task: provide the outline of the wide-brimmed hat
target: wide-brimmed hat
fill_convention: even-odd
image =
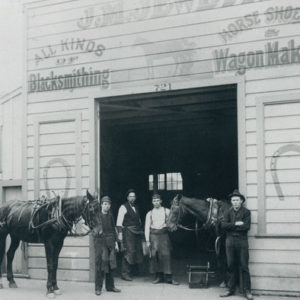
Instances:
[[[108,196],[103,196],[101,199],[101,204],[105,202],[107,202],[111,204],[111,198]]]
[[[244,195],[240,193],[238,189],[234,189],[234,190],[230,195],[229,193],[228,198],[230,201],[232,197],[237,196],[241,198],[244,203],[245,201],[246,200]]]

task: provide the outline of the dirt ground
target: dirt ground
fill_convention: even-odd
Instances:
[[[176,287],[165,283],[155,285],[151,283],[150,279],[145,277],[146,278],[138,278],[131,282],[126,282],[117,278],[115,280],[115,286],[121,289],[121,293],[113,293],[103,290],[101,296],[96,296],[94,293],[94,283],[80,282],[60,281],[59,285],[63,294],[55,297],[58,300],[89,300],[105,298],[107,300],[111,300],[115,299],[122,300],[185,300],[201,299],[206,300],[220,299],[218,295],[224,292],[224,288],[213,287],[198,289],[190,289],[185,281]],[[4,289],[0,290],[0,300],[35,300],[48,299],[46,296],[46,281],[42,280],[25,279],[15,278],[18,285],[18,289],[10,289],[5,278],[3,278]],[[261,300],[292,300],[297,298],[286,297],[264,296],[254,296],[254,299]],[[235,300],[246,299],[239,295],[235,295],[226,299]]]

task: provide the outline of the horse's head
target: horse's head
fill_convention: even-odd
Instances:
[[[212,219],[212,225],[214,225],[217,235],[221,235],[222,233],[221,227],[220,225],[225,213],[231,206],[226,200],[218,200],[215,207],[214,206],[214,211]]]
[[[82,213],[82,216],[86,224],[92,230],[97,227],[102,226],[101,223],[100,213],[101,209],[100,204],[98,201],[97,197],[93,197],[89,192],[87,189],[86,195],[84,198],[84,206],[85,206]]]
[[[177,226],[180,220],[180,200],[182,196],[182,195],[177,194],[173,199],[171,202],[171,206],[169,215],[166,223],[168,230],[172,232],[177,230]]]

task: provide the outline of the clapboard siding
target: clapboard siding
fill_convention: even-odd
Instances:
[[[70,54],[84,55],[86,48],[90,49],[86,59],[90,59],[94,57],[94,53],[95,47],[86,47],[90,40],[105,46],[105,51],[112,51],[112,59],[131,57],[134,56],[127,51],[133,46],[148,44],[154,42],[162,45],[161,51],[165,50],[164,45],[168,42],[174,42],[175,46],[177,42],[181,39],[191,42],[189,49],[199,49],[224,45],[224,41],[221,34],[225,24],[230,22],[234,18],[223,20],[217,20],[215,14],[215,21],[211,15],[209,20],[205,21],[202,17],[202,13],[199,13],[191,19],[185,21],[183,17],[172,18],[166,27],[165,21],[158,22],[156,21],[154,26],[153,20],[147,21],[146,27],[130,27],[122,25],[125,30],[121,31],[120,26],[114,26],[100,33],[96,28],[84,30],[85,35],[81,34],[82,30],[74,31],[67,33],[61,31],[62,27],[59,24],[55,25],[50,24],[47,26],[37,28],[35,31],[41,35],[29,37],[29,51],[28,62],[32,62],[36,60],[35,55],[40,50],[48,46],[45,42],[49,37],[51,30],[55,33],[51,47],[57,47],[57,52],[51,57],[61,57],[61,52],[67,48],[61,48],[61,42],[66,41],[71,43],[73,38],[74,45],[69,45]],[[282,38],[290,36],[290,30],[292,26],[297,30],[299,24],[293,24],[288,23],[282,24],[268,24],[267,26],[262,22],[254,29],[238,30],[238,34],[234,39],[230,40],[225,44],[229,46],[237,43],[243,44],[249,41],[253,42],[265,40],[264,31],[269,28],[274,29],[282,28],[282,30],[277,37]],[[183,51],[178,46],[172,51]],[[77,41],[82,42],[81,46],[77,46]],[[199,44],[198,39],[203,40],[203,44]],[[258,18],[264,18],[262,13]],[[53,31],[56,26],[60,29]],[[52,27],[49,31],[45,27]],[[167,35],[166,39],[163,39],[163,35]],[[75,21],[72,25],[77,27]],[[163,34],[152,34],[158,32]],[[144,38],[138,39],[139,36]],[[34,67],[34,63],[30,66]],[[175,33],[175,28],[178,33]]]
[[[71,245],[73,246],[64,246],[62,249],[59,257],[62,258],[79,258],[84,259],[89,257],[89,248],[87,247],[78,247],[75,245]],[[28,254],[29,258],[31,258],[38,257],[43,258],[45,254],[45,250],[43,246],[35,246],[34,244],[30,244],[29,251],[28,249]]]
[[[57,173],[60,175],[54,174],[53,175],[50,171],[48,174],[48,178],[64,178],[64,171],[65,171],[64,167],[58,166],[52,166],[52,169],[57,169]],[[89,167],[87,166],[82,166],[81,170],[82,174],[83,179],[84,178],[89,176]],[[33,178],[34,174],[34,173],[33,169],[28,169],[27,172],[27,177],[29,178]],[[73,174],[75,173],[75,166],[70,166],[69,164],[69,167],[72,175]],[[42,178],[42,175],[45,169],[46,168],[40,168],[40,178]]]
[[[59,259],[59,263],[58,270],[67,270],[71,269],[88,270],[89,268],[89,259],[80,259],[64,258],[60,257]],[[27,266],[31,269],[45,269],[46,267],[46,259],[44,258],[34,258],[34,260],[30,260],[29,262],[29,266]]]
[[[292,263],[299,264],[300,262],[300,255],[299,250],[288,250],[284,249],[280,250],[275,249],[269,250],[262,250],[252,249],[251,251],[250,258],[250,262],[271,263],[294,264]]]
[[[57,274],[57,280],[74,281],[85,282],[89,281],[89,272],[85,270],[78,270],[70,269],[64,270],[58,269]],[[46,280],[48,276],[47,274],[47,270],[45,269],[33,269],[33,268],[28,270],[29,274],[29,276],[33,279],[42,279]]]
[[[267,250],[274,251],[274,249],[278,251],[280,250],[283,251],[288,251],[290,250],[295,251],[300,250],[300,240],[298,239],[283,239],[285,240],[274,238],[276,237],[265,239],[258,239],[254,237],[250,237],[249,240],[249,246],[250,250]],[[251,254],[253,259],[254,261],[255,259],[255,255]]]
[[[266,221],[269,223],[299,223],[299,216],[300,210],[295,209],[293,210],[285,210],[283,209],[279,211],[277,210],[267,210],[266,213]]]
[[[297,114],[300,110],[300,103],[298,102],[294,103],[289,103],[287,106],[285,103],[273,105],[266,105],[265,108],[265,116],[266,118],[270,117],[285,116],[289,116]]]
[[[62,112],[69,113],[76,113],[80,112],[82,117],[82,120],[87,120],[88,116],[88,110],[86,109],[82,109],[78,108],[74,109],[67,109],[67,108],[63,110],[59,110],[59,107],[58,104],[54,111],[50,111],[48,110],[42,114],[40,113],[36,113],[28,114],[27,117],[28,123],[29,125],[33,124],[36,117],[37,116],[38,116],[50,113],[58,113]]]
[[[0,132],[1,136],[0,140],[1,144],[0,148],[0,180],[11,180],[16,179],[18,180],[22,178],[22,117],[23,97],[22,90],[23,89],[19,88],[8,94],[0,97]]]
[[[267,276],[274,277],[274,274],[279,277],[285,277],[296,278],[300,277],[300,264],[293,263],[288,267],[290,268],[286,268],[284,264],[265,263],[261,264],[253,263],[251,264],[250,265],[250,271],[253,276]]]
[[[140,37],[130,35],[126,40],[127,47],[123,44],[124,36],[116,36],[113,41],[101,38],[95,40],[86,36],[78,37],[73,34],[66,38],[61,38],[57,40],[57,44],[53,44],[52,49],[58,53],[46,59],[42,58],[43,52],[49,46],[43,45],[30,49],[28,59],[29,71],[45,70],[54,65],[54,69],[62,68],[57,64],[57,60],[61,58],[68,58],[75,55],[79,57],[81,63],[76,65],[85,65],[93,63],[101,63],[105,66],[109,61],[113,61],[119,66],[117,70],[125,68],[120,61],[131,63],[132,59],[137,59],[145,55],[142,49],[147,49],[147,56],[170,53],[175,53],[179,55],[195,56],[195,54],[203,59],[211,59],[211,53],[220,48],[235,47],[238,51],[248,43],[252,43],[253,49],[260,49],[265,42],[264,33],[269,26],[249,32],[248,31],[246,36],[242,34],[236,38],[232,44],[228,43],[225,47],[219,33],[202,36],[196,34],[200,32],[207,31],[207,23],[204,29],[202,25],[193,25],[189,28],[173,27],[167,30],[163,30],[158,36],[168,36],[168,39],[157,40],[153,38],[153,34],[151,31],[148,35],[143,32],[139,33]],[[300,24],[286,24],[280,32],[280,36],[275,39],[285,44],[290,39],[289,34],[292,28],[295,30],[300,30]],[[62,41],[70,44],[67,55],[65,48],[67,47],[61,45]],[[94,54],[98,46],[103,49],[103,54]],[[153,44],[160,48],[159,52],[154,50]],[[193,35],[189,37],[184,32],[188,32]],[[171,44],[175,47],[171,50],[168,48]],[[215,22],[210,26],[215,30]],[[83,49],[93,49],[93,51],[87,50],[83,51]],[[236,48],[237,41],[240,46]],[[122,44],[121,47],[113,46]],[[81,43],[84,46],[76,46]],[[93,46],[88,48],[88,44]],[[201,38],[201,44],[198,43]],[[278,29],[276,25],[274,29]],[[299,41],[295,38],[295,42]],[[71,46],[73,41],[74,46]],[[106,54],[109,53],[109,58]]]
[[[291,116],[287,116],[273,117],[272,119],[268,118],[265,119],[265,130],[273,130],[280,129],[278,130],[291,129],[299,129],[300,127],[300,120],[298,116],[293,115]]]
[[[257,171],[247,171],[247,183],[249,184],[253,184],[257,183]]]
[[[69,99],[71,100],[59,102],[55,102],[39,103],[31,103],[28,107],[28,114],[39,114],[47,112],[56,112],[59,107],[60,111],[67,111],[71,109],[75,110],[75,109],[79,110],[86,109],[88,104],[84,101],[81,101],[77,99],[73,100],[74,99]]]
[[[75,173],[71,173],[72,175],[67,177],[70,179],[70,183],[68,187],[66,187],[66,170],[58,172],[53,170],[51,170],[52,172],[51,177],[56,177],[54,178],[49,178],[47,172],[47,183],[49,186],[51,190],[61,190],[61,191],[65,189],[76,189],[76,180]],[[40,179],[40,189],[41,191],[45,191],[45,185],[44,181],[45,179],[41,174]],[[89,183],[89,177],[82,177],[82,181],[81,184],[86,187],[88,187]],[[27,183],[28,186],[28,190],[34,190],[34,180],[28,180]]]
[[[299,166],[299,168],[291,169],[284,169],[282,170],[277,168],[276,173],[277,171],[278,181],[277,179],[276,183],[297,183],[299,182],[300,168]],[[273,178],[274,172],[273,170],[266,170],[266,183],[275,183]]]
[[[68,166],[76,166],[76,162],[74,156],[66,155],[59,155],[61,156],[57,156],[58,157],[62,157],[67,158],[68,163],[71,164]],[[82,157],[82,166],[88,166],[89,164],[89,155],[87,154],[83,154]],[[33,157],[28,157],[28,169],[33,169],[34,167],[34,162]],[[43,157],[42,159],[41,157],[41,162],[45,161],[46,163],[48,160],[48,158],[47,157]],[[54,154],[52,157],[56,157]]]
[[[257,197],[252,197],[247,195],[247,199],[246,204],[247,208],[251,210],[257,210],[258,206],[257,201]]]
[[[274,223],[267,223],[266,226],[266,230],[268,234],[279,235],[283,236],[286,235],[290,235],[299,236],[300,226],[300,224],[298,223],[293,223],[289,221],[290,222],[282,223],[278,223],[280,222]]]
[[[277,291],[279,295],[288,295],[299,296],[299,291],[300,279],[298,278],[283,277],[269,276],[253,276],[252,279],[252,284],[255,288],[255,289],[259,291],[263,291],[268,294],[270,294],[270,291]]]
[[[109,37],[119,35],[126,35],[135,34],[139,32],[157,31],[166,28],[188,26],[197,24],[218,23],[219,20],[224,23],[234,18],[248,14],[250,5],[248,5],[232,7],[222,8],[216,10],[197,11],[185,14],[177,14],[173,16],[167,16],[163,17],[157,16],[153,16],[153,18],[144,19],[137,22],[121,22],[118,24],[113,24],[110,26],[101,26],[101,37]],[[33,27],[29,29],[29,38],[40,38],[48,36],[61,36],[63,32],[64,36],[72,34],[80,33],[82,30],[77,25],[77,21],[84,16],[84,9],[79,9],[76,13],[77,15],[70,13],[70,21],[63,20],[63,26],[54,19],[58,14],[41,17],[44,21],[44,25],[34,28]],[[91,26],[88,30],[84,30],[88,37],[96,37],[100,35],[95,26]],[[264,10],[270,6],[270,2],[265,1],[257,5],[261,11]],[[296,0],[288,0],[287,2],[291,5],[297,6]],[[280,2],[272,0],[273,4],[278,4]],[[110,13],[109,16],[114,17],[114,13]],[[120,30],[120,26],[124,28],[124,31]],[[217,27],[214,32],[218,32],[218,25]],[[97,12],[98,11],[94,10],[96,16]],[[119,13],[116,12],[115,17]],[[38,19],[37,15],[34,19]],[[200,15],[202,19],[198,19]]]
[[[95,8],[97,16],[104,15],[109,13],[110,15],[123,13],[132,18],[130,19],[119,18],[119,20],[128,23],[136,21],[133,14],[136,13],[138,16],[137,9],[141,13],[141,21],[147,18],[143,15],[143,10],[148,10],[149,16],[155,16],[154,13],[160,14],[156,17],[162,17],[162,13],[166,17],[173,15],[177,16],[181,14],[190,13],[194,11],[198,11],[210,13],[211,12],[217,11],[217,9],[226,7],[238,16],[240,15],[238,9],[249,8],[249,1],[245,1],[241,0],[229,2],[225,0],[217,1],[203,1],[199,3],[198,1],[176,1],[164,0],[160,1],[134,2],[97,1],[85,1],[84,5],[78,1],[74,1],[74,4],[64,4],[64,8],[60,10],[55,6],[51,9],[40,7],[37,11],[29,24],[29,28],[34,26],[38,26],[44,24],[55,21],[69,22],[77,12],[92,6]],[[265,2],[270,0],[254,0],[250,5],[257,2]],[[66,16],[66,11],[71,14]],[[76,17],[82,17],[81,13]],[[47,19],[48,14],[51,17]],[[116,18],[112,18],[110,19],[117,20]]]
[[[281,91],[297,89],[299,88],[300,78],[300,76],[294,76],[292,77],[276,78],[272,78],[272,80],[268,80],[268,79],[256,81],[252,81],[246,84],[246,91],[247,93],[258,92]],[[285,113],[285,108],[283,108],[283,114],[277,114],[278,115],[284,115]],[[292,115],[295,114],[295,110],[294,113],[290,111]],[[286,112],[287,115],[290,112]],[[275,114],[272,115],[276,115],[276,113]]]
[[[284,198],[286,201],[279,200],[277,194],[276,197],[266,197],[265,201],[266,203],[266,208],[275,210],[276,209],[281,211],[282,210],[289,210],[300,209],[300,205],[299,196],[290,196],[284,195]]]
[[[297,183],[284,183],[280,182],[280,185],[284,192],[284,195],[289,196],[300,196],[300,193],[299,182]],[[265,192],[266,196],[278,196],[277,191],[275,188],[275,185],[273,181],[271,184],[266,184],[265,187]]]
[[[214,50],[220,49],[220,45],[215,48],[211,47],[200,50],[189,50],[182,54],[177,54],[180,61],[176,63],[177,55],[172,55],[168,52],[164,53],[153,53],[154,57],[147,58],[148,48],[144,52],[140,49],[140,56],[136,57],[121,59],[118,61],[114,61],[114,68],[111,69],[112,63],[110,60],[106,61],[93,61],[74,64],[73,67],[81,68],[85,67],[85,71],[89,68],[96,70],[110,70],[111,84],[115,84],[123,82],[140,81],[150,79],[148,71],[149,67],[149,58],[153,63],[152,67],[155,78],[181,77],[194,75],[213,76],[213,72],[218,70],[216,66],[216,57],[212,55]],[[287,89],[294,89],[299,87],[300,75],[292,80],[289,78],[273,78],[275,85],[266,80],[252,81],[246,84],[246,93],[250,93],[254,90],[257,92],[262,92]],[[68,66],[53,66],[53,63],[48,65],[44,69],[34,70],[30,70],[30,74],[40,74],[40,76],[46,77],[50,75],[49,68],[58,74],[72,74],[72,69]],[[266,41],[256,41],[251,43],[243,45],[239,44],[234,46],[234,53],[245,52],[245,47],[252,49],[264,49]],[[226,71],[234,75],[240,68],[238,65]],[[286,46],[292,38],[284,38],[280,40],[281,45]],[[296,45],[300,45],[300,37],[294,37]],[[154,42],[151,47],[157,48]],[[176,65],[179,71],[174,72]],[[27,82],[30,85],[31,76]],[[261,68],[257,67],[258,71]]]

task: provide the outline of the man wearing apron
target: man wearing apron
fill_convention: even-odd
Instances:
[[[110,292],[120,292],[120,290],[116,288],[114,284],[114,280],[112,270],[116,268],[116,251],[118,251],[117,234],[114,220],[111,212],[110,211],[111,204],[111,200],[109,196],[104,196],[101,200],[101,210],[100,215],[102,227],[93,231],[94,244],[95,250],[95,294],[100,296],[102,289],[103,281],[105,277],[106,290]]]
[[[178,285],[179,283],[172,278],[171,257],[171,243],[169,238],[166,224],[167,218],[169,214],[169,210],[161,205],[162,202],[159,194],[155,194],[152,198],[153,209],[147,213],[146,217],[145,226],[145,237],[147,245],[149,249],[150,255],[150,273],[155,273],[155,278],[153,282],[155,284],[162,282]]]
[[[143,263],[143,258],[142,241],[143,233],[141,221],[138,209],[135,205],[136,198],[136,194],[134,190],[130,188],[126,194],[127,202],[120,206],[118,213],[117,222],[117,227],[119,235],[119,239],[122,245],[124,245],[122,263],[122,268],[121,279],[128,281],[132,281],[131,273],[134,265]]]

